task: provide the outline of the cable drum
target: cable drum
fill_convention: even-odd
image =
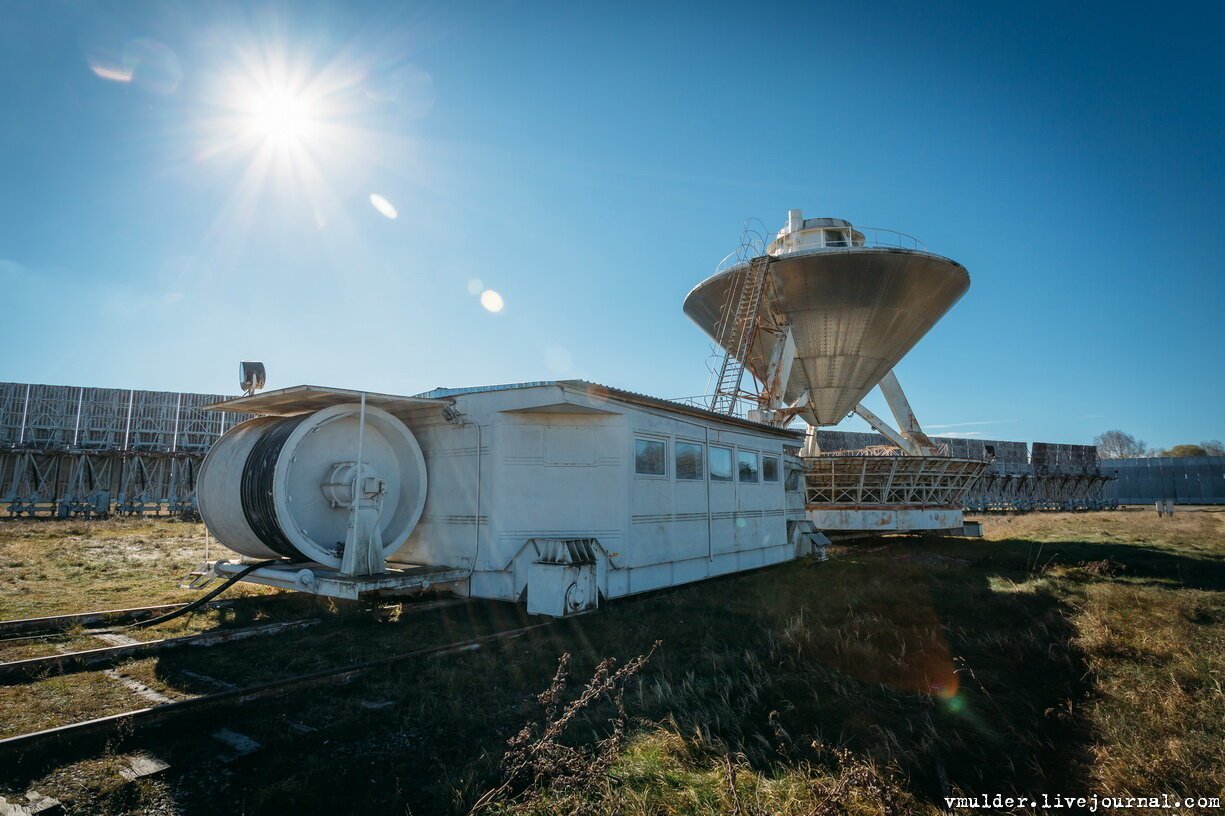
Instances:
[[[240,493],[243,513],[251,529],[259,539],[278,554],[291,558],[297,557],[298,553],[281,530],[275,515],[272,486],[275,467],[285,442],[289,436],[308,416],[307,415],[280,420],[267,427],[252,448],[245,464],[240,482]]]
[[[292,557],[339,568],[348,529],[353,488],[377,509],[377,526],[385,560],[402,547],[422,515],[427,491],[427,473],[421,449],[411,432],[400,420],[380,408],[366,406],[360,471],[357,467],[360,404],[341,404],[312,413],[285,418],[260,418],[243,423],[224,435],[211,449],[199,474],[197,496],[202,518],[220,542],[241,554],[259,558]],[[337,484],[338,473],[353,483]]]
[[[202,518],[211,534],[221,543],[238,553],[260,559],[278,558],[282,553],[270,548],[252,529],[244,514],[241,493],[242,476],[251,451],[266,429],[278,422],[278,418],[259,417],[236,425],[219,438],[209,451],[197,474],[196,502]]]

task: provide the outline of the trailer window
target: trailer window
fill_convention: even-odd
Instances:
[[[771,456],[762,456],[762,480],[765,482],[779,482],[779,458]]]
[[[759,479],[759,474],[758,457],[757,453],[748,451],[739,451],[737,460],[738,462],[738,482],[756,483]]]
[[[656,440],[637,438],[635,442],[635,474],[661,476],[666,475],[666,442]]]
[[[701,444],[677,441],[675,445],[675,472],[677,480],[701,480],[704,476],[704,463],[703,448]]]
[[[733,479],[732,458],[732,452],[730,448],[711,446],[709,450],[710,480],[729,482]]]

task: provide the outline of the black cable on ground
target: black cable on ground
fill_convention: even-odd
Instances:
[[[140,628],[168,621],[193,611],[221,593],[240,580],[255,570],[281,561],[281,559],[270,559],[251,564],[229,578],[218,587],[183,607],[161,616],[133,623],[121,628],[127,629]]]

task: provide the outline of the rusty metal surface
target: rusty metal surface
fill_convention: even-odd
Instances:
[[[966,269],[948,258],[922,251],[865,247],[800,252],[776,258],[770,265],[770,284],[760,306],[762,325],[791,324],[798,354],[783,395],[788,403],[809,391],[808,407],[800,416],[811,425],[835,425],[847,416],[855,406],[968,290],[970,281]],[[684,304],[685,313],[712,338],[718,338],[720,313],[739,268],[734,266],[702,282],[689,293]],[[758,380],[764,379],[777,334],[762,330],[743,363]]]

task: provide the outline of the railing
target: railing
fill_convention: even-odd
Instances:
[[[873,227],[851,227],[853,231],[863,236],[863,240],[856,239],[853,248],[874,248],[901,249],[928,252],[926,245],[915,236],[892,229]],[[750,247],[743,243],[722,258],[716,266],[713,274],[717,274],[746,263],[752,258],[746,258],[746,251]],[[825,236],[822,232],[821,243],[811,243],[804,249],[818,249],[827,248],[836,249],[847,248],[847,242],[843,240],[835,240],[825,245]]]
[[[710,411],[712,395],[702,395],[700,396],[691,396],[670,398],[669,401]],[[738,398],[729,416],[747,420],[748,411],[758,407],[754,401],[744,398]]]
[[[864,235],[864,241],[863,246],[878,248],[896,248],[923,251],[928,251],[926,245],[914,236],[898,231],[886,228],[868,227],[853,227],[854,230]]]

